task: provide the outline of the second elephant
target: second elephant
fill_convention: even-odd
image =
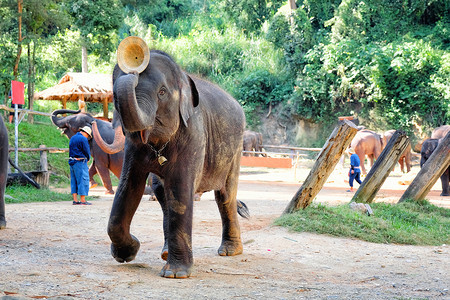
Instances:
[[[370,162],[370,166],[373,166],[374,160],[378,158],[382,151],[384,143],[380,135],[370,130],[364,129],[357,132],[351,143],[350,147],[354,149],[360,160],[361,164],[361,169],[363,174],[367,174],[364,163],[366,154],[368,157]]]
[[[87,113],[80,113],[80,111],[68,110],[60,109],[62,110],[55,110],[52,114],[52,122],[63,131],[63,132],[69,139],[79,131],[79,129],[85,126],[91,126],[92,122],[96,120],[98,128],[104,140],[112,142],[114,139],[114,132],[111,123],[104,121],[95,119],[94,117]],[[114,194],[110,177],[110,171],[119,178],[121,173],[124,155],[123,150],[114,154],[107,154],[99,147],[95,139],[90,140],[91,154],[93,161],[89,170],[89,174],[91,185],[95,182],[93,176],[98,173],[106,190],[106,194]],[[69,116],[63,117],[57,117],[61,114],[70,114]]]

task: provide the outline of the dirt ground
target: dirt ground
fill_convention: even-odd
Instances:
[[[242,168],[238,196],[250,209],[251,219],[240,219],[244,253],[234,257],[221,257],[216,254],[220,244],[221,226],[219,213],[212,192],[206,193],[194,206],[193,250],[195,267],[191,279],[163,279],[157,275],[165,262],[159,257],[163,241],[161,209],[156,201],[150,201],[145,195],[133,220],[131,231],[142,243],[135,261],[125,264],[117,263],[110,254],[110,242],[106,229],[113,196],[105,196],[101,187],[94,188],[91,194],[101,196],[90,206],[72,206],[70,202],[18,204],[7,204],[7,229],[0,231],[0,295],[1,299],[206,299],[449,299],[450,263],[448,245],[434,246],[409,246],[389,244],[374,244],[358,240],[305,233],[294,233],[271,224],[275,218],[279,217],[309,172],[308,168],[293,170],[253,168]],[[345,170],[338,167],[314,201],[333,204],[350,202],[352,194],[347,192]],[[394,171],[378,194],[376,201],[397,202],[406,186],[397,183],[405,178]],[[438,182],[428,196],[430,202],[450,208],[450,197],[439,197],[440,189]]]

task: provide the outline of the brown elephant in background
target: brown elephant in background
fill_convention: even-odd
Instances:
[[[244,131],[243,140],[243,151],[249,151],[262,152],[262,148],[263,140],[262,135],[261,133],[249,130],[245,130],[247,131]],[[247,156],[251,156],[251,154],[249,153],[245,153],[242,155]],[[254,156],[259,156],[260,153],[255,153]],[[260,155],[266,157],[265,153]]]
[[[431,139],[440,139],[445,137],[446,135],[450,130],[450,125],[443,125],[434,129],[431,135]]]
[[[370,162],[370,166],[372,167],[375,159],[377,159],[381,153],[384,146],[384,143],[381,136],[375,132],[367,129],[364,129],[357,132],[350,145],[350,147],[354,149],[360,160],[361,166],[362,174],[367,174],[364,163],[366,155],[368,156]]]
[[[411,144],[408,144],[407,148],[404,151],[400,157],[398,163],[400,164],[400,168],[402,173],[405,173],[405,165],[406,167],[406,173],[410,172],[412,164],[411,163],[412,154],[411,151]],[[385,132],[383,136],[383,140],[384,148],[392,137],[396,130],[389,130]]]

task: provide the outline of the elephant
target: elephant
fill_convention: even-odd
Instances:
[[[243,151],[249,151],[262,152],[262,145],[263,141],[262,134],[258,132],[247,130],[245,132],[244,130],[243,141]],[[244,153],[243,155],[245,156],[249,156],[252,154],[248,153]],[[260,153],[255,153],[254,156],[259,156]],[[262,156],[266,156],[265,154],[261,154]]]
[[[420,166],[422,167],[437,147],[440,141],[439,139],[428,139],[424,141],[424,142],[421,149],[421,155]],[[450,196],[449,186],[450,174],[450,166],[449,166],[440,177],[441,180],[442,190],[441,196]]]
[[[411,163],[412,154],[411,153],[411,146],[409,143],[407,147],[399,158],[399,162],[401,171],[403,173],[405,173],[405,165],[406,167],[406,173],[410,172],[412,164]],[[384,148],[392,137],[396,130],[389,130],[385,132],[384,133],[383,138],[383,142],[384,146]]]
[[[90,126],[93,121],[97,122],[98,130],[106,141],[112,142],[114,138],[114,131],[110,122],[95,119],[93,116],[87,113],[80,113],[80,111],[61,109],[53,111],[51,118],[52,122],[63,131],[63,132],[69,139],[79,131],[79,129],[85,126]],[[90,140],[91,154],[93,161],[89,169],[89,174],[91,186],[95,184],[93,176],[98,173],[106,190],[105,194],[114,194],[112,187],[110,176],[110,171],[119,178],[121,173],[124,154],[122,150],[114,154],[107,154],[99,147],[95,139]],[[71,114],[70,116],[62,117],[57,116],[61,114]]]
[[[363,129],[358,131],[354,137],[351,142],[350,147],[353,148],[360,159],[361,165],[361,169],[363,174],[367,174],[364,163],[366,154],[368,157],[370,162],[370,166],[372,167],[375,159],[377,159],[381,153],[384,146],[383,138],[377,133],[367,129]]]
[[[149,53],[150,61],[141,72],[132,70],[126,73],[116,64],[113,73],[113,82],[114,104],[125,137],[123,170],[112,206],[107,230],[111,241],[111,254],[119,262],[128,262],[134,259],[140,247],[140,241],[130,233],[130,224],[140,202],[147,176],[151,173],[155,174],[153,184],[153,188],[163,212],[164,246],[160,255],[166,262],[160,273],[161,278],[187,278],[191,275],[193,264],[192,241],[193,203],[194,194],[213,190],[222,221],[222,241],[217,253],[221,256],[231,256],[241,254],[243,250],[237,213],[238,200],[236,199],[245,119],[243,110],[237,101],[217,85],[187,73],[165,52],[153,49]]]
[[[440,139],[445,137],[446,135],[450,130],[450,125],[445,125],[438,127],[433,130],[431,135],[431,139]]]
[[[34,186],[39,189],[40,185],[35,182],[34,180],[29,177],[13,162],[9,156],[9,148],[8,133],[2,117],[0,117],[0,230],[6,228],[5,198],[5,192],[8,179],[8,162],[15,168],[24,179],[24,182],[30,183]]]
[[[9,150],[8,133],[2,117],[0,117],[0,229],[4,229],[6,226],[5,203],[5,193],[6,185],[8,174],[8,164]]]

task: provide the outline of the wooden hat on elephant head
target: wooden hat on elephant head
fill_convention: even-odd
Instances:
[[[148,47],[146,43],[142,38],[135,36],[130,36],[121,41],[118,47],[117,54],[118,65],[123,72],[128,73],[135,71],[139,73],[144,71],[148,65],[150,58],[150,52]]]

